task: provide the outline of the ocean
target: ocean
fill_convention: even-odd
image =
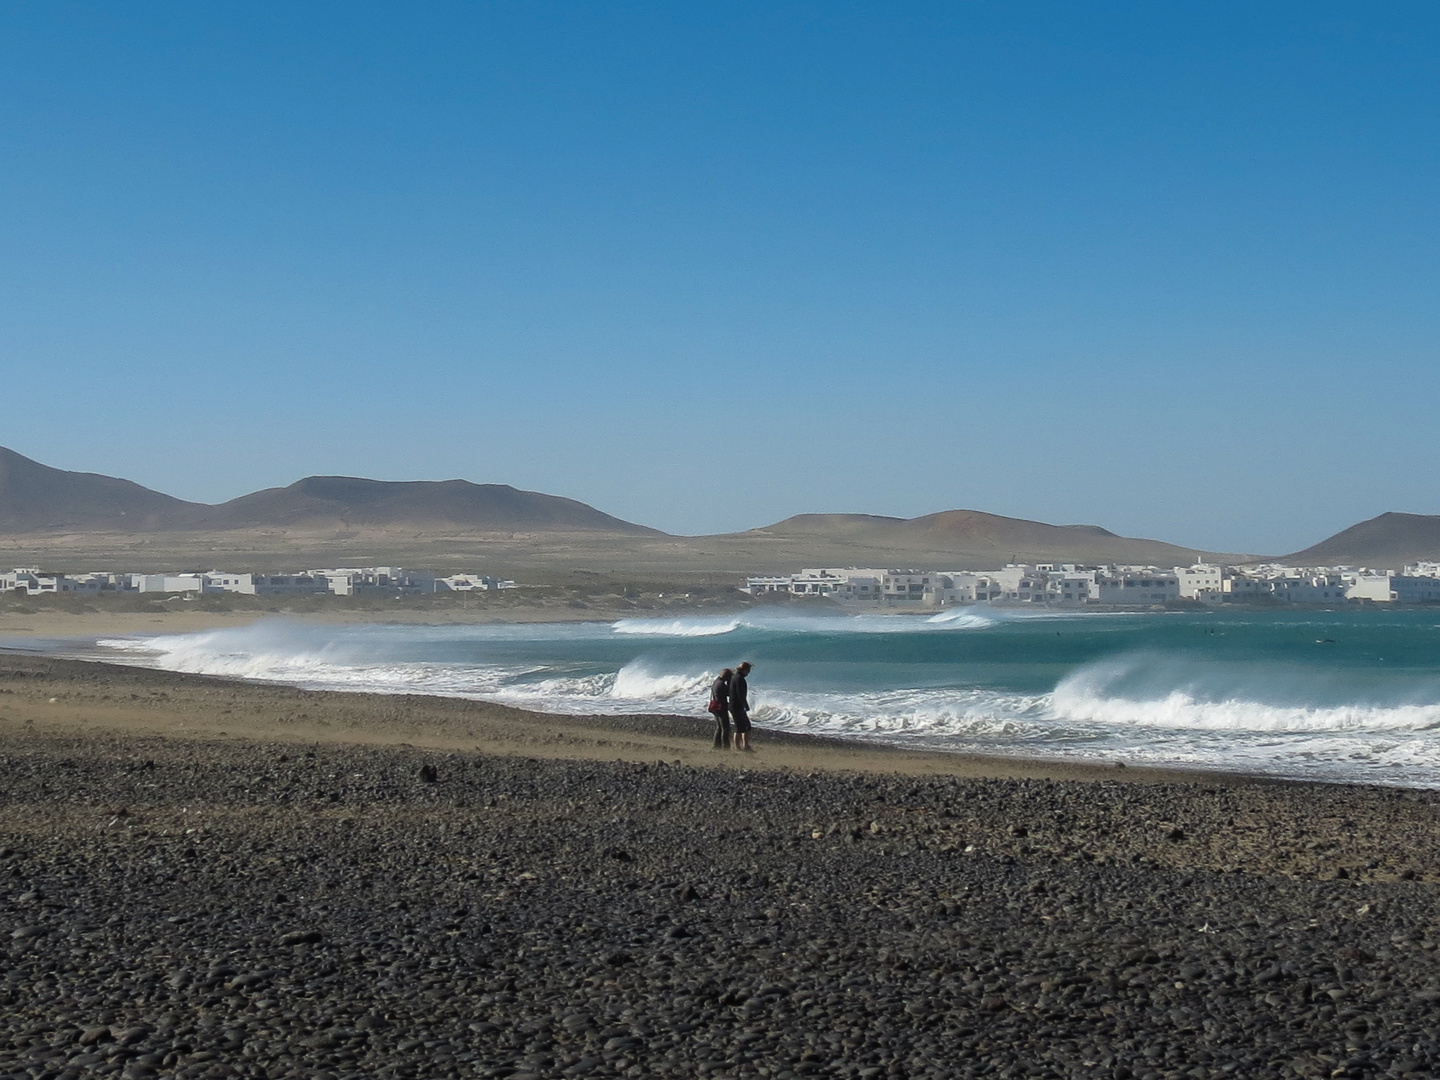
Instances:
[[[837,735],[911,747],[1085,761],[1246,771],[1283,777],[1425,786],[1440,784],[1440,610],[1228,610],[1152,613],[1028,612],[974,605],[932,615],[801,615],[778,612],[557,624],[415,625],[327,625],[279,618],[236,629],[148,638],[105,638],[69,655],[323,689],[455,695],[562,713],[679,713],[703,716],[709,682],[718,668],[749,659],[756,726]]]

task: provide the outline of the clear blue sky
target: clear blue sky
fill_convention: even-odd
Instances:
[[[808,510],[910,515],[963,506],[1228,550],[1289,551],[1387,508],[1440,514],[1440,8],[1433,4],[231,4],[55,4],[0,5],[0,369],[7,392],[0,443],[56,466],[118,474],[186,498],[215,501],[315,473],[503,482],[578,498],[633,520],[684,533],[742,529]]]

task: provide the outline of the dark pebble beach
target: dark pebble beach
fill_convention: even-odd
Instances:
[[[357,1078],[742,1077],[1430,1077],[1440,1071],[1440,926],[1437,797],[1428,792],[1219,779],[1186,783],[973,778],[582,760],[377,746],[44,730],[0,724],[0,1078]]]

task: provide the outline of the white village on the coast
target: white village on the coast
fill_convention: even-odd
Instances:
[[[228,594],[268,596],[334,595],[352,596],[370,593],[403,594],[480,592],[516,588],[516,582],[485,575],[464,573],[446,576],[398,567],[379,566],[375,567],[319,569],[301,572],[264,574],[220,571],[155,573],[49,573],[36,568],[20,568],[0,573],[0,591],[32,595],[141,593],[177,595]]]
[[[1353,604],[1423,604],[1440,602],[1440,562],[1417,562],[1397,571],[1359,567],[1297,567],[1275,564],[1228,566],[1203,563],[1173,568],[1132,565],[1089,566],[1067,563],[1008,564],[995,570],[938,570],[875,568],[808,568],[792,574],[748,576],[739,590],[757,599],[795,598],[825,600],[839,605],[904,610],[982,603],[1058,607],[1144,608],[1169,604],[1221,605],[1239,603],[1343,606]],[[198,571],[166,573],[53,573],[27,567],[0,573],[0,591],[34,596],[133,593],[179,595],[229,594],[268,596],[458,593],[487,592],[517,588],[516,581],[475,573],[444,575],[391,565],[281,573]]]
[[[839,603],[895,608],[916,607],[935,608],[982,602],[1067,607],[1088,606],[1139,608],[1183,602],[1205,605],[1236,603],[1284,603],[1329,605],[1440,602],[1440,562],[1420,562],[1406,566],[1402,572],[1343,566],[1308,568],[1271,564],[1228,566],[1201,563],[1171,568],[1131,565],[1086,566],[1066,563],[1009,564],[998,570],[977,571],[811,568],[790,575],[749,577],[744,588],[753,596],[781,593],[804,597],[827,597]]]

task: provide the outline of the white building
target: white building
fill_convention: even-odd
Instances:
[[[30,595],[57,595],[64,594],[95,595],[126,590],[129,576],[100,573],[84,573],[73,575],[48,573],[35,568],[18,568],[7,573],[0,573],[0,592],[15,592]]]
[[[1272,579],[1273,596],[1285,602],[1296,603],[1338,604],[1348,601],[1348,586],[1341,581],[1338,573],[1303,573],[1297,576]]]
[[[1065,569],[1057,575],[1052,573],[1047,592],[1047,602],[1056,603],[1067,606],[1083,605],[1098,600],[1097,571],[1091,570]]]
[[[174,574],[134,575],[135,588],[143,593],[183,594],[187,593],[206,594],[224,593],[267,596],[305,595],[328,592],[327,581],[309,574],[262,574],[211,571]]]
[[[988,572],[988,576],[995,584],[1001,595],[995,599],[1020,600],[1020,584],[1035,573],[1037,568],[1026,564],[1008,564],[1000,570]],[[1027,594],[1034,590],[1027,587]]]
[[[914,570],[890,570],[883,572],[880,579],[882,602],[889,606],[898,606],[921,605],[925,603],[927,591],[933,593],[939,577],[939,573]]]
[[[1173,571],[1179,583],[1179,594],[1181,598],[1192,599],[1200,599],[1223,592],[1223,571],[1221,567],[1198,563],[1189,567],[1176,567]]]
[[[881,581],[886,571],[869,569],[832,568],[806,568],[795,574],[747,577],[745,591],[756,596],[768,593],[782,593],[804,597],[821,597],[843,602],[880,603],[883,591]]]
[[[1097,599],[1100,603],[1126,606],[1151,605],[1180,599],[1180,580],[1174,572],[1155,569],[1127,568],[1098,574],[1096,580]]]
[[[198,594],[205,592],[205,576],[199,573],[135,575],[135,588],[142,593],[179,594],[193,592]]]
[[[491,591],[516,587],[514,580],[503,580],[489,576],[466,574],[459,574],[446,577],[435,577],[434,588],[436,592],[452,591],[456,592]]]
[[[838,602],[854,604],[879,604],[882,599],[882,580],[884,572],[880,570],[854,568],[848,569],[827,568],[802,570],[798,584],[808,584],[812,589],[819,588],[821,595],[826,595]]]
[[[1346,586],[1346,596],[1348,600],[1388,603],[1393,600],[1392,581],[1393,575],[1387,571],[1376,572],[1361,570],[1343,576]]]
[[[744,590],[752,596],[756,596],[767,593],[787,593],[791,591],[792,575],[774,575],[770,576],[751,576],[747,578]]]
[[[1407,575],[1395,575],[1391,580],[1392,594],[1394,600],[1399,603],[1427,603],[1440,602],[1440,577],[1434,576]]]
[[[255,578],[254,574],[216,571],[211,571],[203,575],[205,593],[229,593],[253,595],[256,593]]]
[[[329,581],[322,576],[307,573],[303,574],[253,575],[254,595],[265,596],[306,595],[329,593]]]
[[[1229,602],[1266,601],[1285,603],[1336,605],[1347,602],[1351,597],[1359,575],[1355,572],[1336,568],[1296,568],[1272,563],[1233,571],[1225,578],[1225,597]],[[1379,594],[1378,585],[1368,581],[1363,587]]]
[[[39,568],[18,568],[0,576],[0,591],[14,592],[27,595],[39,595],[69,593],[74,591],[74,583],[65,575],[42,572]]]
[[[937,574],[937,584],[933,586],[935,598],[934,602],[941,606],[989,601],[1002,598],[1003,588],[991,575],[965,571],[947,571]]]
[[[369,592],[404,593],[425,593],[437,591],[435,575],[426,572],[409,570],[399,567],[380,566],[376,567],[323,569],[312,571],[310,576],[324,581],[324,589],[336,595],[353,595]]]

